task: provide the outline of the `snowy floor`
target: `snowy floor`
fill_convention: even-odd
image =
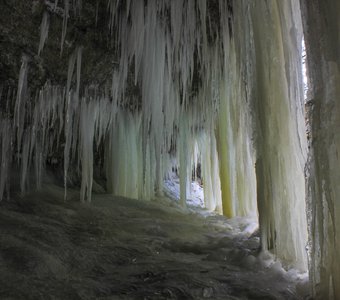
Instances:
[[[114,197],[107,195],[95,195],[91,205],[79,204],[79,194],[73,190],[69,192],[72,200],[66,203],[63,200],[63,189],[51,185],[44,187],[43,192],[37,193],[20,200],[0,203],[0,299],[262,299],[304,299],[298,295],[297,290],[304,290],[303,280],[299,280],[259,254],[259,237],[249,235],[247,231],[248,221],[240,218],[231,220],[190,209],[185,211],[181,210],[176,203],[165,198],[150,202]]]

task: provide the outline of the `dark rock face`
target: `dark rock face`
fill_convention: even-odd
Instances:
[[[17,85],[22,56],[27,56],[29,61],[29,74],[28,78],[30,90],[34,92],[48,82],[54,85],[65,85],[67,77],[67,72],[69,57],[78,47],[83,47],[82,85],[96,85],[102,87],[112,79],[112,70],[118,67],[121,48],[117,43],[117,35],[119,31],[119,25],[116,21],[111,24],[112,11],[105,0],[87,1],[74,1],[65,6],[69,1],[38,0],[30,1],[6,0],[0,2],[0,65],[1,71],[0,78],[1,86],[9,86],[16,87]],[[218,1],[209,1],[207,5],[208,12],[207,19],[207,27],[210,43],[215,40],[220,29],[219,21],[220,17]],[[140,91],[133,81],[134,76],[133,72],[134,62],[130,62],[127,86],[127,98],[134,98],[135,102],[140,96]],[[48,34],[41,53],[38,53],[44,14],[48,25]],[[199,67],[196,56],[195,62],[197,66],[192,83],[192,91],[196,92],[201,81]],[[127,5],[126,1],[111,1],[111,6],[115,5],[114,14],[118,15],[126,10]],[[233,2],[228,0],[228,9],[230,14],[229,25],[232,31]],[[162,18],[167,22],[166,12]],[[130,102],[130,106],[137,105]],[[130,14],[127,19],[131,18]]]
[[[67,20],[67,27],[63,49],[61,53],[61,44],[65,11],[61,3],[57,6],[49,1],[27,1],[5,0],[0,3],[1,16],[0,29],[0,66],[2,70],[0,77],[2,85],[16,86],[19,73],[22,55],[26,55],[29,60],[29,85],[32,92],[49,81],[53,84],[62,84],[66,83],[68,61],[70,54],[79,46],[84,47],[83,55],[86,62],[82,69],[82,77],[84,84],[88,83],[101,85],[111,78],[111,73],[115,63],[114,59],[117,50],[114,44],[110,43],[111,39],[108,27],[108,15],[105,4],[101,1],[85,2],[81,9],[81,13],[72,8],[69,12]],[[47,14],[49,23],[48,34],[43,51],[38,55],[41,25],[44,14]]]

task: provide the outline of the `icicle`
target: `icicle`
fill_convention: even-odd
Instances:
[[[216,141],[217,139],[217,147],[218,151],[219,163],[221,186],[222,194],[223,212],[227,217],[231,217],[235,216],[235,211],[234,200],[232,196],[231,184],[230,165],[230,151],[228,148],[228,140],[230,137],[230,130],[229,132],[230,120],[228,114],[228,103],[227,92],[225,88],[224,82],[222,82],[220,87],[221,95],[219,116],[218,123]]]
[[[19,75],[18,85],[17,92],[15,107],[14,117],[14,121],[17,128],[17,150],[19,154],[22,143],[22,137],[24,129],[24,125],[26,110],[26,98],[28,97],[27,92],[27,85],[28,63],[28,58],[25,54],[22,58],[22,63]]]
[[[67,32],[67,27],[69,15],[69,0],[64,0],[64,10],[63,21],[62,28],[61,45],[61,53],[62,55],[65,39]]]
[[[70,159],[70,153],[72,141],[72,136],[73,114],[73,110],[71,100],[71,92],[67,92],[66,101],[67,101],[65,127],[65,136],[64,157],[64,187],[65,191],[64,193],[64,197],[65,201],[67,197],[67,190],[68,170]]]
[[[99,4],[99,0],[97,0],[96,5],[96,12],[95,16],[96,14],[95,21],[95,27],[97,27],[98,23],[98,12]]]
[[[79,98],[80,83],[81,73],[81,69],[82,53],[82,47],[78,47],[76,51],[77,59],[77,79],[76,94]]]
[[[59,0],[55,0],[54,9],[55,11],[58,6],[58,4]]]
[[[72,54],[69,59],[68,69],[68,73],[66,91],[66,105],[65,128],[65,136],[64,161],[64,181],[65,193],[64,197],[66,201],[67,193],[67,177],[69,164],[71,158],[75,156],[77,141],[78,131],[76,113],[76,107],[78,106],[79,96],[80,83],[81,63],[81,54],[82,52],[81,47],[78,47]],[[76,91],[75,94],[71,88],[71,84],[75,65],[77,59],[77,80]]]
[[[199,147],[201,150],[201,176],[203,181],[204,193],[204,198],[205,206],[208,210],[212,211],[216,211],[222,214],[222,206],[221,191],[219,175],[218,160],[215,137],[213,131],[205,133],[202,133],[199,137]]]
[[[121,0],[108,0],[108,10],[110,15],[109,22],[109,29],[111,33],[112,34],[117,11],[118,5],[120,1]]]
[[[9,183],[12,157],[12,136],[13,132],[12,123],[10,119],[4,118],[1,115],[0,122],[0,137],[1,149],[0,156],[1,160],[0,173],[0,201],[4,200],[3,199],[6,186],[7,186],[7,194],[9,195],[8,187]]]
[[[73,9],[76,16],[81,16],[82,4],[82,0],[73,0]]]
[[[42,51],[48,36],[50,19],[49,13],[46,10],[43,15],[42,21],[40,27],[40,40],[39,44],[38,55],[40,55],[41,51]]]
[[[180,168],[180,202],[183,207],[186,207],[186,203],[188,190],[188,181],[190,182],[190,180],[188,180],[188,173],[190,174],[190,171],[188,172],[188,148],[187,150],[188,144],[188,121],[186,118],[186,116],[182,115],[180,126],[179,144]]]
[[[87,103],[85,99],[81,99],[83,100],[80,109],[80,127],[79,134],[80,152],[81,174],[82,179],[81,181],[80,198],[82,202],[86,201],[91,202],[92,187],[93,181],[93,151],[94,137],[95,123],[98,116],[97,107],[98,107],[94,101]]]
[[[69,93],[70,91],[71,83],[74,71],[75,61],[76,63],[76,57],[79,57],[76,54],[76,50],[70,57],[69,59],[68,68],[67,84],[66,89],[66,93]],[[78,65],[77,66],[78,68]]]
[[[134,55],[134,61],[135,69],[134,73],[135,77],[135,85],[137,85],[138,77],[140,74],[141,61],[143,56],[144,38],[144,21],[145,23],[144,16],[144,3],[141,1],[135,1],[133,6],[131,8],[131,17],[134,21],[131,27],[130,39],[129,42],[131,48],[131,55]]]
[[[41,189],[42,185],[42,181],[43,163],[43,150],[38,140],[37,139],[35,146],[35,174],[36,186],[37,190]]]
[[[108,178],[108,189],[112,194],[133,198],[137,198],[142,197],[142,188],[144,185],[142,174],[142,167],[140,158],[142,155],[142,142],[140,138],[140,131],[141,121],[140,116],[120,111],[117,117],[117,125],[113,124],[110,130],[110,135],[106,152],[106,160],[109,162],[107,170]]]
[[[29,162],[30,164],[29,158],[29,154],[31,146],[30,139],[30,132],[28,129],[25,133],[24,137],[24,141],[22,149],[21,170],[21,178],[20,182],[21,194],[23,196],[25,194],[27,185],[27,174],[29,170]]]

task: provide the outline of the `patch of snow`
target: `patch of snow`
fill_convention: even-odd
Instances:
[[[188,194],[186,201],[187,205],[190,206],[202,208],[205,208],[204,201],[204,195],[203,188],[198,182],[194,181],[190,183],[190,189],[187,194]],[[165,180],[164,181],[164,191],[167,196],[172,199],[176,201],[179,201],[180,197],[180,181],[178,176],[174,173],[173,173]]]

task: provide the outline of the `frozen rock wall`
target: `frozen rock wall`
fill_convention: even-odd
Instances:
[[[340,17],[340,2],[336,0],[316,1],[301,1],[302,12],[307,56],[307,71],[309,82],[306,107],[308,112],[309,132],[309,145],[310,149],[308,161],[307,176],[307,203],[309,239],[308,245],[310,277],[312,283],[315,299],[340,299],[340,262],[338,258],[340,251],[340,170],[339,158],[340,146]]]

